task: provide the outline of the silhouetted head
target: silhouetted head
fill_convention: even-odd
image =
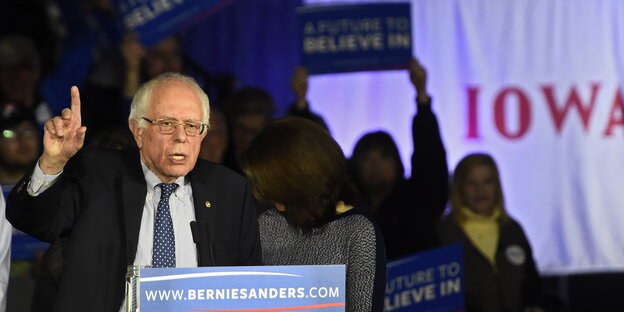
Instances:
[[[237,91],[228,98],[225,102],[225,111],[231,136],[230,138],[235,152],[236,158],[239,159],[241,154],[245,151],[251,142],[262,130],[273,117],[275,110],[275,104],[273,99],[270,94],[261,89],[253,87],[247,87]]]

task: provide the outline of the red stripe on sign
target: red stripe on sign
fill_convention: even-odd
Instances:
[[[190,308],[186,310],[216,312],[264,312],[285,311],[289,311],[308,310],[335,307],[345,306],[345,303],[332,303],[330,304],[323,304],[306,306],[290,307],[276,308],[254,309],[198,309]]]

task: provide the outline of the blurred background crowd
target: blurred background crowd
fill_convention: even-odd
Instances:
[[[284,116],[296,116],[310,120],[333,133],[324,112],[317,110],[308,95],[310,79],[307,69],[299,65],[295,30],[282,25],[293,25],[296,8],[302,5],[301,1],[264,1],[238,0],[194,26],[150,46],[143,46],[136,34],[125,32],[120,25],[112,0],[4,0],[0,5],[0,182],[5,199],[15,183],[31,169],[41,153],[43,123],[69,105],[69,86],[78,85],[81,91],[83,124],[88,128],[85,145],[121,149],[135,144],[127,125],[129,106],[135,93],[142,83],[166,72],[180,72],[192,76],[203,86],[211,101],[210,127],[202,145],[199,157],[222,165],[242,174],[241,157],[256,137],[273,118]],[[349,151],[349,174],[359,194],[356,205],[375,220],[383,233],[388,260],[436,247],[443,243],[462,241],[461,228],[474,244],[474,252],[484,254],[490,263],[497,263],[494,243],[477,235],[492,232],[496,222],[506,220],[500,228],[512,229],[505,235],[521,235],[531,250],[520,225],[506,212],[499,173],[494,159],[484,154],[471,155],[459,163],[454,178],[450,179],[445,145],[437,122],[445,123],[445,116],[435,117],[435,96],[427,87],[427,64],[421,64],[417,56],[406,65],[405,80],[409,80],[415,98],[405,98],[403,105],[414,105],[416,113],[413,117],[411,131],[412,146],[399,146],[391,134],[385,131],[362,132]],[[13,246],[26,246],[13,248],[7,311],[28,311],[36,279],[59,279],[60,268],[39,269],[43,258],[63,257],[61,253],[48,249],[49,245],[19,233],[13,233]],[[575,286],[573,277],[539,277],[530,251],[528,270],[516,278],[531,280],[522,285],[534,290],[545,288],[538,302],[529,302],[550,311],[585,311],[588,306],[608,303],[573,298],[589,285],[621,285],[617,275],[588,276]],[[413,149],[411,164],[404,164],[399,151]],[[467,260],[475,270],[489,270],[487,265]],[[202,38],[211,44],[198,44]],[[446,207],[451,214],[443,218]],[[611,290],[599,291],[608,296]],[[355,93],[362,90],[344,90]]]

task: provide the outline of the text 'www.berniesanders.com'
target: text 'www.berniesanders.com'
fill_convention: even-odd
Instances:
[[[339,287],[315,287],[307,288],[300,287],[298,288],[253,288],[249,289],[245,288],[235,289],[197,289],[175,290],[144,290],[147,301],[171,301],[210,300],[235,300],[258,299],[292,299],[315,298],[340,298]]]

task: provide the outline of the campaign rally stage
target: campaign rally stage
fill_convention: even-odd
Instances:
[[[167,311],[314,311],[332,312],[345,311],[345,265],[320,265],[318,266],[265,266],[243,267],[213,267],[160,269],[150,268],[140,270],[139,285],[137,291],[140,297],[139,310],[152,312]]]
[[[409,60],[412,55],[411,24],[410,3],[388,3],[386,4],[373,4],[302,7],[298,9],[299,27],[302,49],[302,64],[308,68],[311,74],[316,74],[406,68]]]
[[[451,312],[464,311],[463,268],[463,248],[461,244],[457,243],[398,259],[389,263],[387,267],[388,272],[384,308],[384,312],[418,312],[422,311]]]

